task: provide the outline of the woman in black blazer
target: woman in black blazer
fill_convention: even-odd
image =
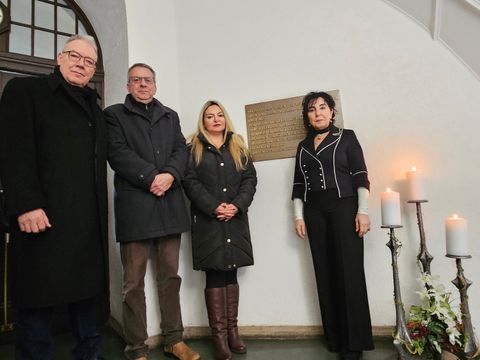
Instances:
[[[334,126],[335,108],[335,101],[327,92],[312,92],[303,97],[303,120],[308,132],[307,136],[298,144],[292,197],[294,205],[296,234],[303,239],[308,234],[313,260],[324,331],[330,352],[339,352],[342,360],[356,360],[361,358],[363,350],[373,349],[372,334],[363,263],[363,236],[369,231],[370,225],[368,210],[369,180],[361,146],[352,130],[341,129]]]

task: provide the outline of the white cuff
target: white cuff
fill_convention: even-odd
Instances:
[[[357,190],[358,196],[358,208],[357,213],[368,215],[368,207],[369,191],[367,188],[363,187],[359,187]]]
[[[293,201],[293,206],[294,216],[295,220],[303,219],[303,203],[302,199],[298,198],[294,198]]]

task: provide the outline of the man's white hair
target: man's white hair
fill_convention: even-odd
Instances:
[[[98,57],[98,50],[96,42],[93,36],[87,35],[76,34],[67,39],[67,40],[64,46],[63,51],[65,51],[69,43],[76,40],[81,40],[87,42],[94,50]]]

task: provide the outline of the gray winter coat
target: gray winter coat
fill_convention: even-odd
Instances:
[[[181,131],[178,114],[155,99],[147,106],[154,106],[150,111],[151,119],[136,106],[131,96],[127,95],[124,104],[116,104],[105,109],[105,116],[107,121],[109,142],[108,149],[108,161],[115,173],[114,181],[115,191],[114,197],[116,237],[118,242],[127,242],[148,239],[188,231],[189,222],[181,185],[187,160],[185,139]],[[164,196],[158,197],[148,191],[156,175],[165,172],[172,174],[176,180]]]
[[[217,270],[228,271],[244,266],[253,265],[253,254],[249,229],[247,211],[253,199],[257,182],[256,173],[253,163],[249,161],[245,170],[237,171],[232,157],[227,146],[232,134],[229,134],[226,143],[218,150],[201,137],[204,144],[202,159],[199,165],[195,166],[192,155],[190,156],[184,182],[185,192],[191,201],[192,237],[193,265],[195,270]],[[237,214],[227,222],[216,219],[215,210],[222,202],[234,204],[239,210]]]

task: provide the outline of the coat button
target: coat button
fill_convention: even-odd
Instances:
[[[222,166],[223,168],[224,164],[223,162],[219,164],[221,165],[219,166]]]
[[[310,186],[308,189],[309,190],[311,190]]]
[[[228,239],[226,240],[228,244],[229,243],[231,242],[231,239]]]
[[[156,154],[160,154],[160,151],[158,150],[155,151]]]
[[[306,167],[305,163],[303,166],[304,167]]]
[[[309,171],[305,170],[305,174],[306,173]]]
[[[144,175],[143,174],[139,174],[138,177],[139,180],[144,180]]]
[[[227,188],[223,188],[223,192],[226,192],[227,190]]]
[[[231,265],[226,266],[230,269],[231,267],[232,269],[232,265]]]
[[[233,264],[233,267],[236,267],[236,264]]]

